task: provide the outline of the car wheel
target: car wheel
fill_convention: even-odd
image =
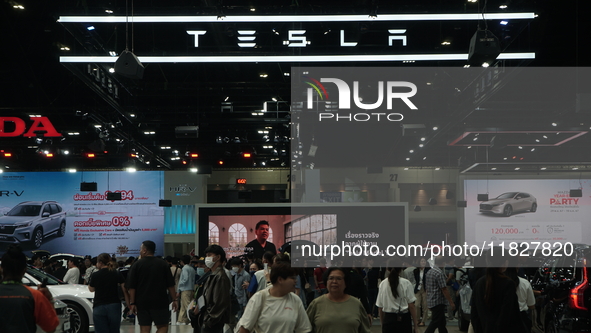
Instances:
[[[31,239],[32,244],[35,248],[39,248],[42,244],[43,240],[43,232],[42,228],[38,227],[40,228],[35,229],[32,236],[32,241]]]
[[[536,212],[537,208],[537,203],[533,203],[531,207],[530,212]]]
[[[511,216],[513,211],[512,208],[512,206],[508,205],[504,208],[503,213],[503,215],[507,217]]]
[[[65,221],[62,221],[59,228],[58,232],[58,236],[61,237],[63,237],[65,235],[66,229],[66,225]]]
[[[70,325],[73,333],[88,333],[89,329],[89,319],[86,313],[83,308],[79,305],[75,303],[70,302],[66,302],[68,314],[70,315]]]

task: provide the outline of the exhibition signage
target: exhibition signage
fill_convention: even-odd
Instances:
[[[498,13],[397,14],[361,15],[288,15],[210,16],[134,16],[130,18],[123,16],[61,16],[58,21],[63,24],[81,23],[86,24],[120,24],[128,21],[137,25],[156,24],[161,26],[160,36],[181,41],[178,50],[168,49],[165,56],[143,54],[139,50],[137,56],[141,63],[153,63],[249,62],[303,62],[378,61],[467,60],[468,53],[453,54],[445,52],[434,54],[430,45],[424,42],[423,29],[440,29],[438,25],[447,22],[491,20],[507,20],[526,21],[535,19],[535,12]],[[118,58],[111,56],[74,56],[60,56],[61,63],[114,63]],[[507,52],[499,55],[498,59],[535,59],[535,52]],[[297,28],[285,28],[290,23],[297,23]],[[222,30],[224,40],[220,44],[219,34]],[[430,51],[417,52],[421,47]],[[136,29],[136,35],[141,34],[141,29]],[[292,53],[295,47],[299,50],[297,54]],[[422,29],[416,29],[419,21]],[[235,53],[239,48],[240,54]]]
[[[502,180],[498,179],[478,180],[465,180],[467,206],[464,210],[465,230],[465,240],[470,244],[479,244],[491,242],[535,242],[582,243],[589,244],[591,237],[591,227],[588,222],[591,211],[591,179],[520,179]],[[570,197],[570,192],[573,188],[582,189],[583,197]],[[488,193],[488,201],[477,201],[477,193]]]
[[[40,249],[55,253],[67,253],[95,256],[103,252],[123,257],[138,255],[142,241],[151,240],[155,242],[157,254],[163,254],[164,234],[164,219],[163,208],[158,206],[158,201],[162,197],[161,188],[163,173],[156,170],[136,173],[120,172],[88,172],[78,173],[56,172],[18,172],[0,175],[0,243],[20,243],[25,252]],[[80,181],[92,181],[97,183],[98,192],[80,192]],[[107,193],[121,193],[121,200],[113,201],[107,200]],[[40,229],[41,241],[35,244],[35,239]]]

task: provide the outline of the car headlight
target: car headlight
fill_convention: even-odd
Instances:
[[[502,202],[504,203],[500,203],[492,204],[493,207],[504,205],[506,203]]]
[[[15,224],[15,227],[18,228],[28,227],[32,225],[34,223],[32,222],[24,222],[26,223],[21,223]]]

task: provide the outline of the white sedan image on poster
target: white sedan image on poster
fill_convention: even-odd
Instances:
[[[481,245],[485,242],[528,242],[591,243],[591,226],[588,222],[591,211],[591,181],[587,179],[558,179],[502,180],[465,180],[467,206],[464,210],[465,232],[465,240],[470,244]],[[582,189],[583,197],[570,197],[570,189]],[[488,197],[482,195],[487,193]]]

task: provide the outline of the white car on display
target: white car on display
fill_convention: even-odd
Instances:
[[[35,288],[44,281],[54,298],[63,302],[67,305],[67,310],[70,315],[70,326],[73,333],[86,333],[94,330],[93,315],[92,317],[94,293],[89,291],[87,286],[76,284],[68,284],[42,271],[29,265],[22,281],[24,285]]]
[[[537,201],[535,197],[528,193],[522,192],[506,192],[493,199],[488,200],[480,203],[479,210],[482,213],[491,213],[508,217],[515,213],[527,211],[532,212],[536,212],[537,208]]]

